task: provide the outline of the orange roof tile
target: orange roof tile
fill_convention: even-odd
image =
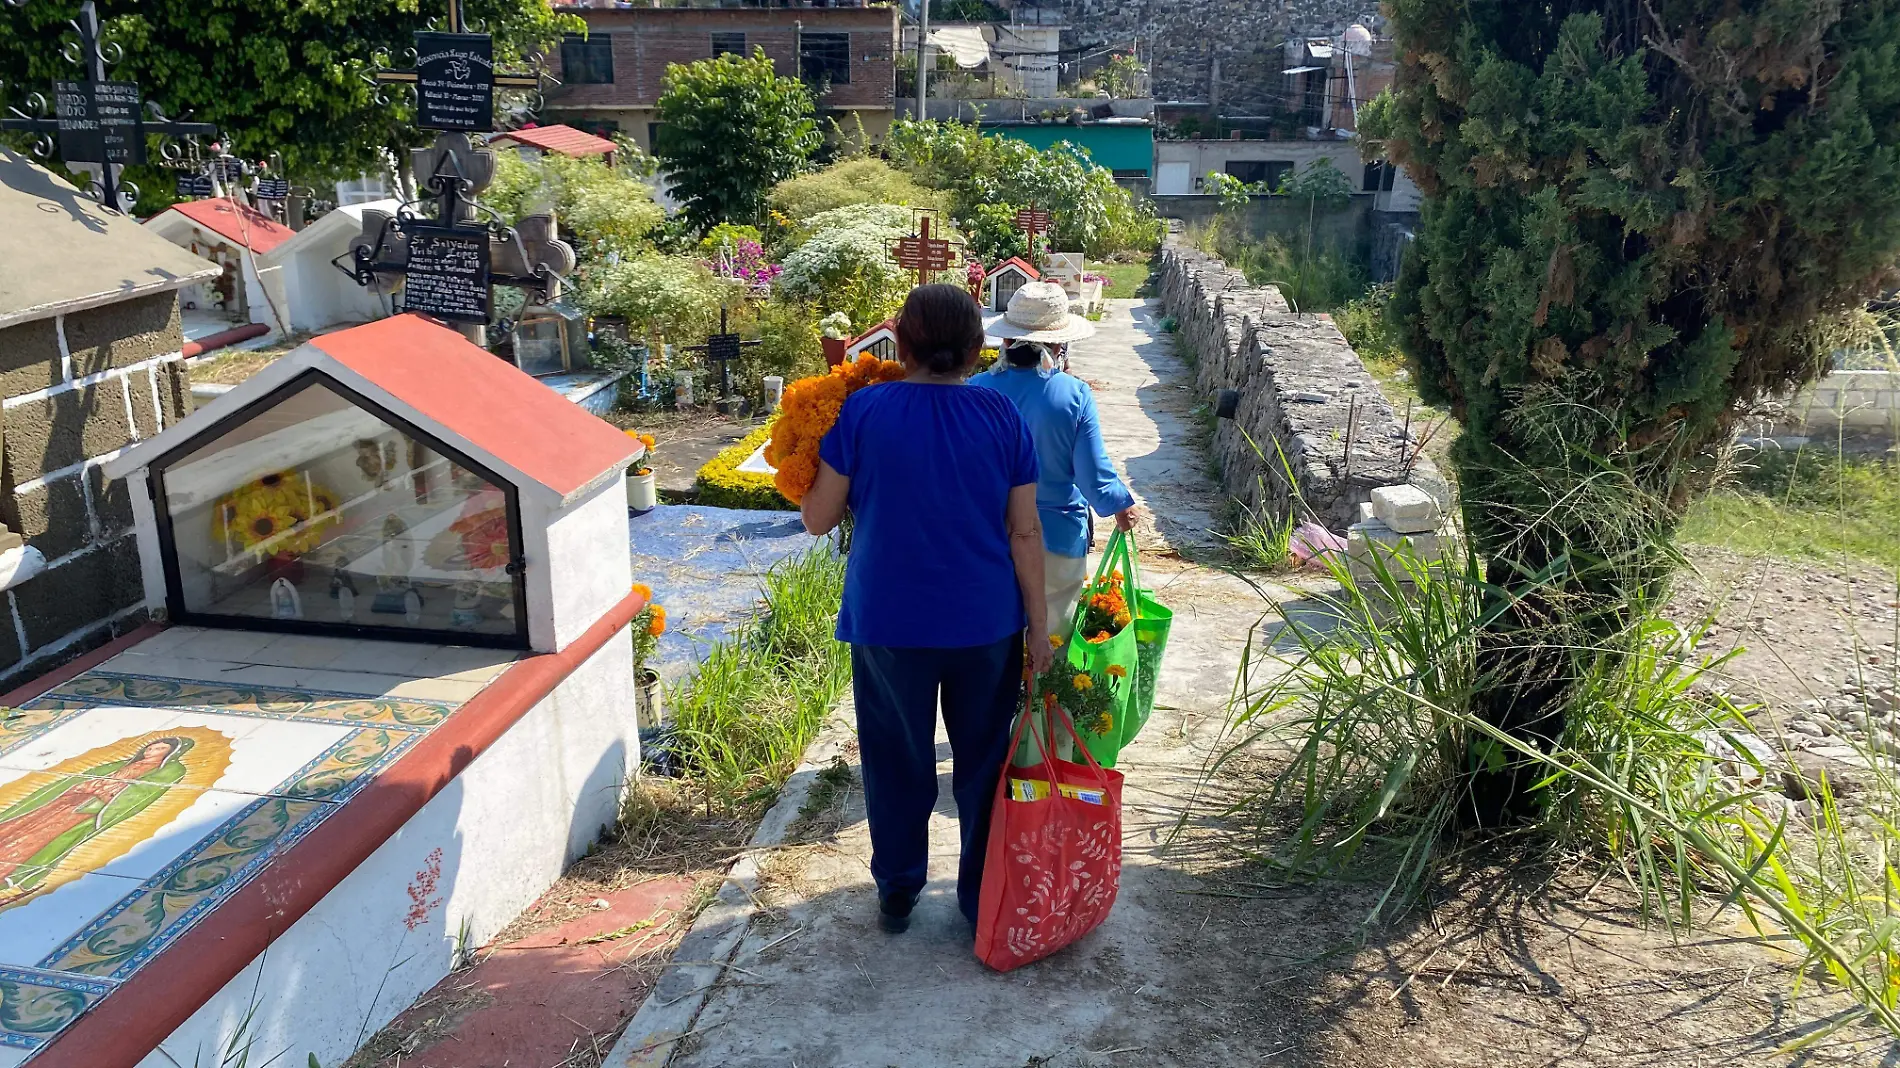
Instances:
[[[238,204],[227,197],[174,203],[171,208],[202,226],[261,255],[294,236],[294,231],[252,208]]]
[[[632,458],[640,449],[639,443],[500,358],[475,345],[455,331],[411,312],[313,338],[314,346],[450,432],[566,498]]]
[[[609,154],[617,150],[617,146],[613,141],[561,124],[556,124],[503,132],[491,138],[491,142],[509,140],[544,150],[575,157]]]

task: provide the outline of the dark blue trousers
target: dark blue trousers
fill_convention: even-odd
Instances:
[[[926,881],[929,819],[938,795],[935,741],[936,713],[940,703],[953,755],[952,787],[962,836],[957,898],[964,915],[975,923],[995,788],[1008,752],[1011,723],[1022,699],[1022,637],[1014,636],[988,645],[944,650],[853,645],[854,690],[864,788],[872,847],[871,872],[880,894],[921,891]]]

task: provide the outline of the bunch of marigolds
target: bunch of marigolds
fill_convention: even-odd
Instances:
[[[775,468],[774,486],[792,503],[799,503],[815,481],[819,466],[818,447],[823,436],[835,424],[846,397],[865,386],[901,380],[907,373],[900,363],[865,354],[854,362],[841,363],[827,374],[799,379],[786,388],[780,412],[765,450],[765,460]]]

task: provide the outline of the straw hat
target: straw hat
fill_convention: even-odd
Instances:
[[[1093,322],[1069,312],[1069,300],[1061,285],[1048,282],[1029,282],[1021,286],[1012,296],[1005,312],[985,319],[986,337],[1005,340],[1018,339],[1054,344],[1074,341],[1093,336],[1095,329]]]

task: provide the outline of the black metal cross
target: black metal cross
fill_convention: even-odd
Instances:
[[[722,305],[719,332],[708,336],[704,345],[687,346],[681,351],[703,352],[709,360],[717,363],[720,371],[720,403],[723,409],[729,408],[732,400],[730,387],[729,362],[740,357],[743,346],[754,346],[760,344],[760,340],[742,340],[739,334],[729,332],[728,309]],[[724,414],[733,414],[728,410]]]
[[[539,91],[548,80],[543,73],[513,74],[494,71],[492,39],[487,33],[469,33],[462,13],[461,0],[448,0],[448,31],[415,31],[415,67],[406,69],[381,66],[374,73],[375,82],[414,86],[418,103],[417,125],[424,129],[486,132],[493,129],[493,92],[497,88]]]
[[[122,50],[114,43],[101,44],[99,21],[93,0],[85,0],[73,25],[80,37],[76,55],[68,44],[65,57],[81,67],[83,78],[54,82],[53,115],[45,116],[46,100],[40,93],[30,95],[29,104],[42,114],[32,115],[9,107],[14,116],[0,119],[0,129],[41,134],[35,153],[43,157],[57,156],[66,163],[98,164],[101,177],[85,191],[97,185],[97,200],[111,210],[123,210],[122,197],[127,191],[135,199],[139,191],[135,184],[121,182],[118,171],[122,165],[146,163],[146,135],[188,138],[218,136],[215,124],[168,120],[155,103],[142,101],[137,82],[106,80],[106,47],[122,56]]]

